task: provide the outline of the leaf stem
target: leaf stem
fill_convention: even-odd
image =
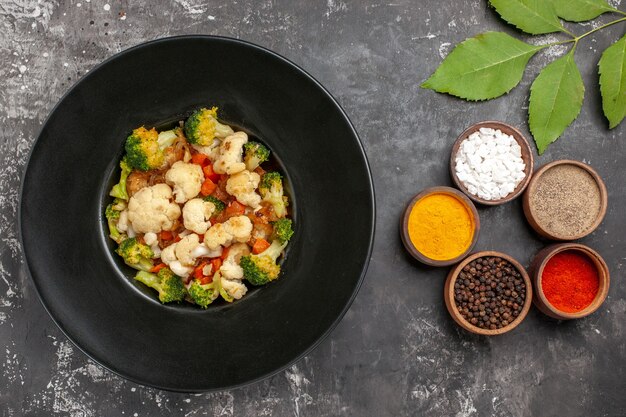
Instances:
[[[574,38],[570,39],[568,39],[563,41],[555,42],[549,44],[541,45],[541,46],[545,47],[549,47],[554,46],[561,45],[569,43],[576,42],[576,39]]]
[[[571,43],[574,43],[576,46],[580,40],[594,33],[595,32],[618,23],[626,21],[626,17],[625,17],[610,22],[600,26],[578,36],[575,35],[568,31],[565,33],[571,34],[573,38],[551,43],[542,45],[539,45],[544,48]],[[626,16],[626,12],[621,11],[617,10],[615,11]]]
[[[601,30],[605,28],[621,22],[626,21],[626,17],[625,17],[610,22],[600,26],[574,38],[574,41],[577,42],[581,39],[585,37],[590,35],[595,32]],[[619,11],[622,14],[626,15],[626,13]]]
[[[565,28],[563,28],[562,31],[563,32],[567,34],[573,38],[577,37],[576,36],[573,32],[570,31]]]

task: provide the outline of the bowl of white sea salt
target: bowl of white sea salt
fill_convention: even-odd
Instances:
[[[461,133],[453,145],[450,160],[450,173],[453,181],[457,187],[476,203],[487,205],[499,205],[510,201],[521,195],[527,186],[532,176],[534,160],[531,148],[527,140],[518,129],[505,123],[496,121],[482,121],[471,126]]]

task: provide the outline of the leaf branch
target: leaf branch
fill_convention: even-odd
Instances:
[[[567,34],[572,38],[546,44],[534,45],[523,42],[501,32],[487,32],[465,40],[454,48],[431,77],[423,83],[422,87],[453,95],[469,101],[491,99],[504,95],[520,83],[528,61],[539,51],[550,46],[573,44],[568,53],[545,66],[531,85],[529,108],[529,127],[536,142],[539,153],[543,153],[548,145],[556,140],[577,117],[581,111],[585,89],[580,72],[574,60],[575,51],[579,41],[599,31],[622,22],[626,21],[626,12],[617,9],[604,0],[488,0],[502,19],[524,32],[534,35],[559,32]],[[605,50],[599,63],[600,87],[604,114],[608,118],[610,128],[617,126],[626,116],[626,35]],[[605,13],[612,13],[624,16],[578,35],[564,27],[561,19],[571,22],[582,22],[592,20]]]
[[[561,41],[545,44],[539,46],[546,47],[561,45],[571,43],[577,44],[580,40],[596,32],[613,25],[619,23],[626,21],[626,17],[625,17],[607,23],[591,30],[580,35],[579,36],[573,35],[572,39],[568,39]],[[622,14],[626,16],[626,12],[619,12]]]
[[[621,22],[626,21],[626,17],[624,17],[607,23],[591,30],[582,34],[582,35],[574,37],[573,41],[577,43],[579,40],[596,32],[605,28],[609,27],[613,25]],[[625,15],[626,16],[626,13],[622,12],[620,12],[620,13]]]

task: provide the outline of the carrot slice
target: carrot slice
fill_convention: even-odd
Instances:
[[[161,231],[159,236],[161,240],[166,241],[172,240],[173,239],[173,235],[171,231]]]
[[[209,263],[207,262],[201,262],[194,270],[193,275],[195,279],[201,279],[203,276],[203,268]]]
[[[258,254],[264,251],[268,248],[270,247],[270,243],[266,240],[262,238],[257,238],[259,239],[256,239],[252,248],[253,255],[254,254]]]
[[[220,175],[214,172],[213,167],[210,163],[202,168],[205,176],[205,178],[209,179],[215,183],[217,183],[220,179]]]
[[[207,155],[201,153],[197,153],[193,155],[192,156],[191,162],[194,164],[196,164],[202,166],[207,159],[208,158]]]
[[[162,269],[168,266],[164,263],[161,263],[155,266],[151,269],[150,270],[151,273],[157,273]]]
[[[222,264],[222,259],[218,258],[214,258],[210,260],[210,262],[213,267],[213,272],[218,272]]]
[[[225,210],[225,213],[228,217],[235,216],[243,215],[245,211],[245,206],[236,201],[234,201],[229,204]]]
[[[217,186],[214,182],[207,178],[203,183],[201,187],[201,193],[203,196],[207,196],[213,193],[217,187]]]
[[[208,284],[212,282],[213,281],[213,277],[211,276],[203,276],[197,280],[202,285]]]

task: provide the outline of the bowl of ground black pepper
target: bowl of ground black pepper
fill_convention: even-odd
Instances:
[[[561,320],[577,319],[590,315],[600,307],[607,297],[610,284],[610,276],[608,266],[601,256],[594,250],[584,245],[576,243],[562,243],[550,245],[538,252],[531,263],[529,270],[535,293],[533,300],[538,309],[548,316]]]
[[[456,323],[464,329],[477,334],[490,336],[503,334],[517,327],[527,315],[532,301],[532,288],[530,278],[522,265],[510,256],[500,252],[490,251],[483,251],[471,255],[466,258],[449,272],[444,289],[444,298],[448,311]]]
[[[538,169],[534,174],[523,197],[523,206],[525,215],[532,228],[542,236],[552,240],[566,241],[579,239],[593,232],[601,223],[606,213],[608,200],[606,186],[595,170],[586,164],[577,161],[567,160],[559,160],[547,164]]]

